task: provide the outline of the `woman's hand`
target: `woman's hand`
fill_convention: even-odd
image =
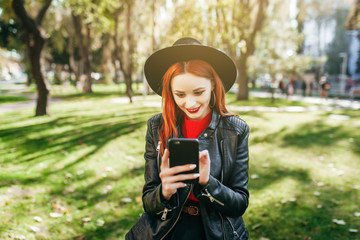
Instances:
[[[178,166],[170,168],[169,165],[169,153],[168,149],[165,149],[162,159],[159,177],[160,177],[162,184],[162,193],[163,197],[167,200],[169,200],[173,194],[175,194],[178,188],[182,188],[186,186],[187,185],[181,181],[193,179],[199,177],[199,174],[179,174],[179,173],[189,171],[195,168],[197,166],[194,164],[188,164],[180,166]],[[201,168],[201,162],[200,164],[200,170]]]
[[[199,183],[202,185],[207,185],[209,181],[210,171],[210,158],[209,154],[207,150],[202,150],[204,151],[199,152],[199,174],[200,172]]]

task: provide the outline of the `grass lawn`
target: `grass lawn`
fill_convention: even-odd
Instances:
[[[9,103],[20,102],[25,101],[29,101],[29,99],[24,97],[18,96],[6,96],[2,95],[1,97],[0,95],[0,104]]]
[[[0,122],[0,239],[85,239],[122,239],[127,230],[135,223],[142,211],[141,201],[144,166],[143,154],[147,118],[158,112],[160,108],[144,107],[144,99],[131,104],[113,101],[115,94],[98,94],[97,98],[90,95],[69,95],[58,93],[65,101],[54,103],[50,108],[52,115],[34,118],[32,109],[1,114]],[[251,126],[250,147],[250,204],[244,218],[252,239],[360,239],[360,131],[360,111],[338,110],[332,112],[280,113],[246,112],[238,114]],[[349,120],[339,120],[335,115],[347,115]],[[150,97],[151,101],[157,101],[157,97]],[[254,99],[253,104],[262,105]],[[283,102],[282,107],[292,103]]]

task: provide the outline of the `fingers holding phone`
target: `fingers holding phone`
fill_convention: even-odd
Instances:
[[[166,148],[162,158],[161,168],[160,169],[161,171],[159,175],[162,183],[162,194],[165,199],[169,200],[173,194],[175,194],[178,188],[182,188],[186,186],[187,185],[183,182],[185,181],[192,180],[199,177],[199,174],[186,174],[183,172],[187,172],[192,170],[198,167],[194,164],[189,164],[172,167],[170,169],[169,162],[169,150],[167,149]]]
[[[202,185],[207,185],[209,181],[210,171],[210,158],[209,154],[207,150],[202,150],[204,151],[199,152],[199,174],[200,172],[199,183]]]
[[[169,154],[169,165],[171,168],[181,166],[188,165],[192,165],[196,166],[192,169],[185,169],[185,172],[189,174],[199,174],[199,142],[197,139],[181,138],[171,138],[168,140]],[[189,179],[184,181],[186,183],[197,183],[199,179],[198,178]]]

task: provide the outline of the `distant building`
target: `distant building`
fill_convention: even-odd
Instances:
[[[304,22],[304,31],[305,36],[304,49],[304,55],[310,55],[316,58],[326,55],[329,58],[326,64],[319,68],[316,73],[316,81],[318,82],[322,75],[326,75],[328,80],[331,84],[331,88],[330,92],[336,95],[345,93],[345,84],[347,77],[351,77],[359,86],[360,80],[360,69],[357,69],[359,64],[356,62],[360,61],[360,48],[359,31],[346,31],[345,27],[345,23],[348,12],[349,5],[344,5],[343,8],[333,8],[333,15],[326,16],[323,21],[317,22],[316,19],[310,19]],[[343,71],[347,76],[342,75]],[[346,64],[344,66],[344,60],[346,60]]]
[[[360,43],[360,41],[358,37],[359,33],[358,31],[351,31],[349,34],[351,35],[350,46],[349,44],[349,49],[348,54],[349,52],[348,65],[348,72],[353,80],[357,80],[360,81],[360,69],[357,69],[357,61],[359,61]],[[359,70],[358,71],[358,72],[355,71]]]

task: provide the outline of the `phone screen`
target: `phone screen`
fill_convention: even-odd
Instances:
[[[196,168],[192,170],[184,172],[184,173],[188,174],[189,173],[199,173],[199,143],[197,139],[177,138],[172,138],[168,140],[169,153],[169,157],[170,167],[171,167],[188,164],[196,164]],[[200,180],[197,178],[195,179],[182,181],[185,183],[196,183]]]

